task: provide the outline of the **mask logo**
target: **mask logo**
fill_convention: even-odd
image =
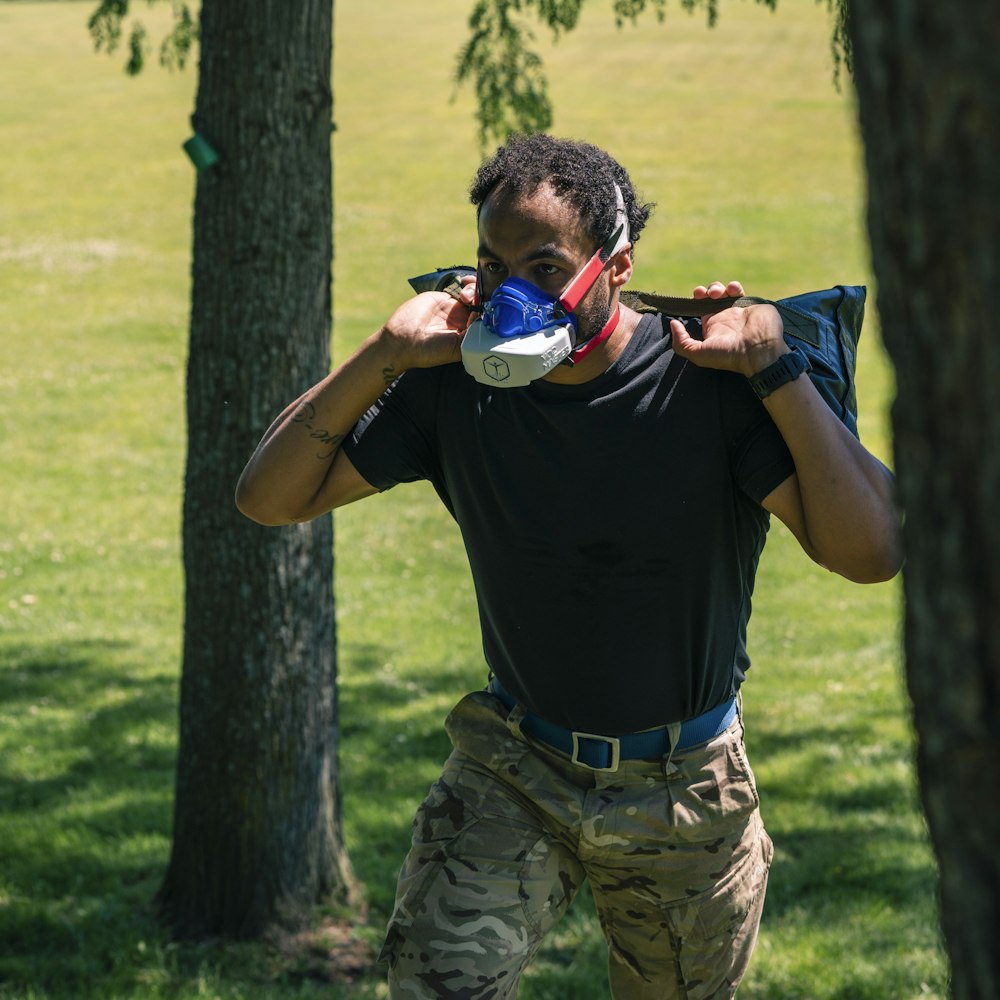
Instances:
[[[501,382],[509,379],[511,373],[508,363],[495,355],[489,355],[483,362],[484,371],[488,377],[497,382]]]

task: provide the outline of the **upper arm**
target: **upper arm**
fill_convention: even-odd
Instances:
[[[789,529],[804,551],[817,563],[823,565],[809,539],[800,488],[797,474],[793,473],[785,479],[760,502],[763,508],[776,517]]]
[[[820,535],[812,530],[798,475],[793,473],[764,498],[761,505],[785,524],[811,559],[825,568],[855,582],[864,583],[884,582],[896,575],[902,563],[902,547],[899,535],[899,521],[890,498],[880,498],[874,490],[849,508],[838,513],[831,533],[828,525],[822,536],[827,539],[822,546],[818,544]],[[891,480],[891,476],[876,459],[871,460],[879,466],[881,478]],[[882,484],[883,491],[890,489],[886,482]]]
[[[341,449],[337,453],[319,490],[296,521],[307,521],[329,511],[380,492],[362,476],[346,453]]]

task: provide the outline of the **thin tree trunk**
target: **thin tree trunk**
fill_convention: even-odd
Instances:
[[[925,809],[940,868],[942,924],[952,967],[955,998],[1000,998],[1000,788],[996,776],[1000,734],[1000,346],[994,302],[1000,276],[1000,6],[970,0],[879,0],[854,6],[855,71],[870,186],[869,223],[884,339],[896,368],[898,392],[892,415],[900,496],[906,511],[905,642],[908,681],[919,742],[918,766]]]
[[[257,439],[281,407],[328,371],[332,259],[331,116],[332,0],[203,0],[199,86],[193,124],[219,154],[218,162],[198,176],[194,221],[193,284],[187,395],[189,441],[184,498],[185,631],[173,851],[159,901],[179,934],[256,936],[274,925],[300,925],[321,897],[344,897],[352,881],[340,829],[332,572],[332,523],[329,516],[302,526],[266,530],[239,516],[233,501],[235,482]]]

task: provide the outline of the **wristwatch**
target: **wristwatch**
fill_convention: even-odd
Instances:
[[[763,399],[783,385],[796,379],[804,373],[811,371],[811,365],[807,357],[801,352],[793,348],[789,352],[782,355],[773,363],[748,379],[758,398]]]

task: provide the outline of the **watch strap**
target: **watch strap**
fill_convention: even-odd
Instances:
[[[756,374],[749,377],[749,382],[759,399],[763,399],[783,385],[796,379],[801,375],[811,370],[811,365],[807,357],[800,351],[793,349],[778,358],[775,362]]]

